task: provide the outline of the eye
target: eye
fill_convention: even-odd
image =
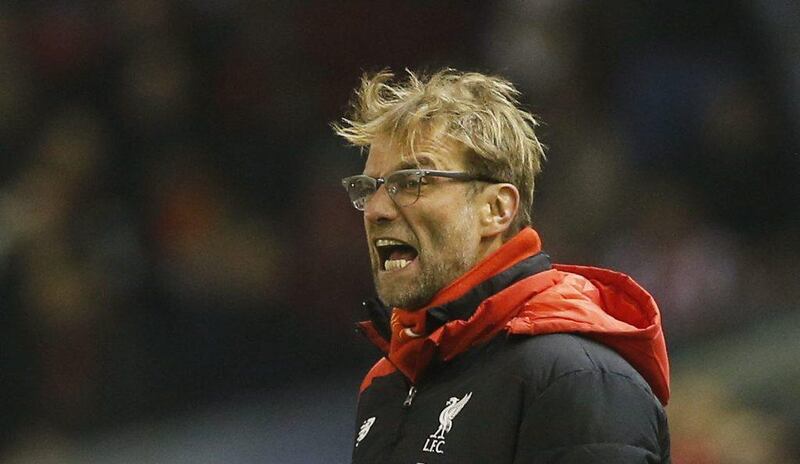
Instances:
[[[396,184],[397,189],[401,191],[414,191],[418,190],[421,185],[426,183],[425,178],[421,173],[412,173],[402,176],[398,176]]]
[[[415,190],[419,187],[420,183],[419,179],[414,177],[410,177],[403,180],[398,186],[402,190]]]

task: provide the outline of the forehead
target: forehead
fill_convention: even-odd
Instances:
[[[366,175],[379,176],[396,170],[420,167],[445,170],[460,170],[465,168],[466,159],[465,150],[461,144],[454,140],[442,137],[435,139],[424,139],[417,143],[412,153],[405,144],[394,143],[386,137],[376,138],[370,147],[364,171]]]

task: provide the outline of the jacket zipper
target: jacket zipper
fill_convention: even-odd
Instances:
[[[415,385],[410,385],[406,396],[402,404],[402,416],[392,445],[391,446],[391,451],[389,454],[394,460],[397,449],[397,446],[400,442],[404,434],[404,430],[410,409],[415,398],[418,390]]]
[[[403,403],[403,407],[407,409],[410,408],[415,397],[417,392],[417,390],[416,386],[412,385],[411,385],[409,389],[408,393]]]

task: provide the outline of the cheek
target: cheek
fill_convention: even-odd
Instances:
[[[476,229],[475,224],[475,215],[472,210],[461,205],[443,205],[437,214],[430,216],[424,225],[425,229],[430,231],[430,238],[434,253],[438,250],[451,248],[455,246],[463,247],[472,241],[472,236]]]
[[[458,185],[448,186],[452,191],[435,192],[443,195],[431,195],[425,198],[420,198],[419,203],[405,211],[404,219],[418,239],[423,250],[422,254],[436,254],[442,249],[451,249],[452,245],[464,246],[469,240],[470,235],[476,228],[476,213],[469,202],[468,192]]]

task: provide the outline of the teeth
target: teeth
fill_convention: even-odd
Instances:
[[[387,271],[392,271],[401,269],[407,266],[411,261],[404,259],[398,259],[396,260],[386,260],[384,266]]]
[[[397,240],[391,239],[379,239],[377,240],[376,241],[376,246],[379,247],[397,245],[406,245],[405,243]]]

